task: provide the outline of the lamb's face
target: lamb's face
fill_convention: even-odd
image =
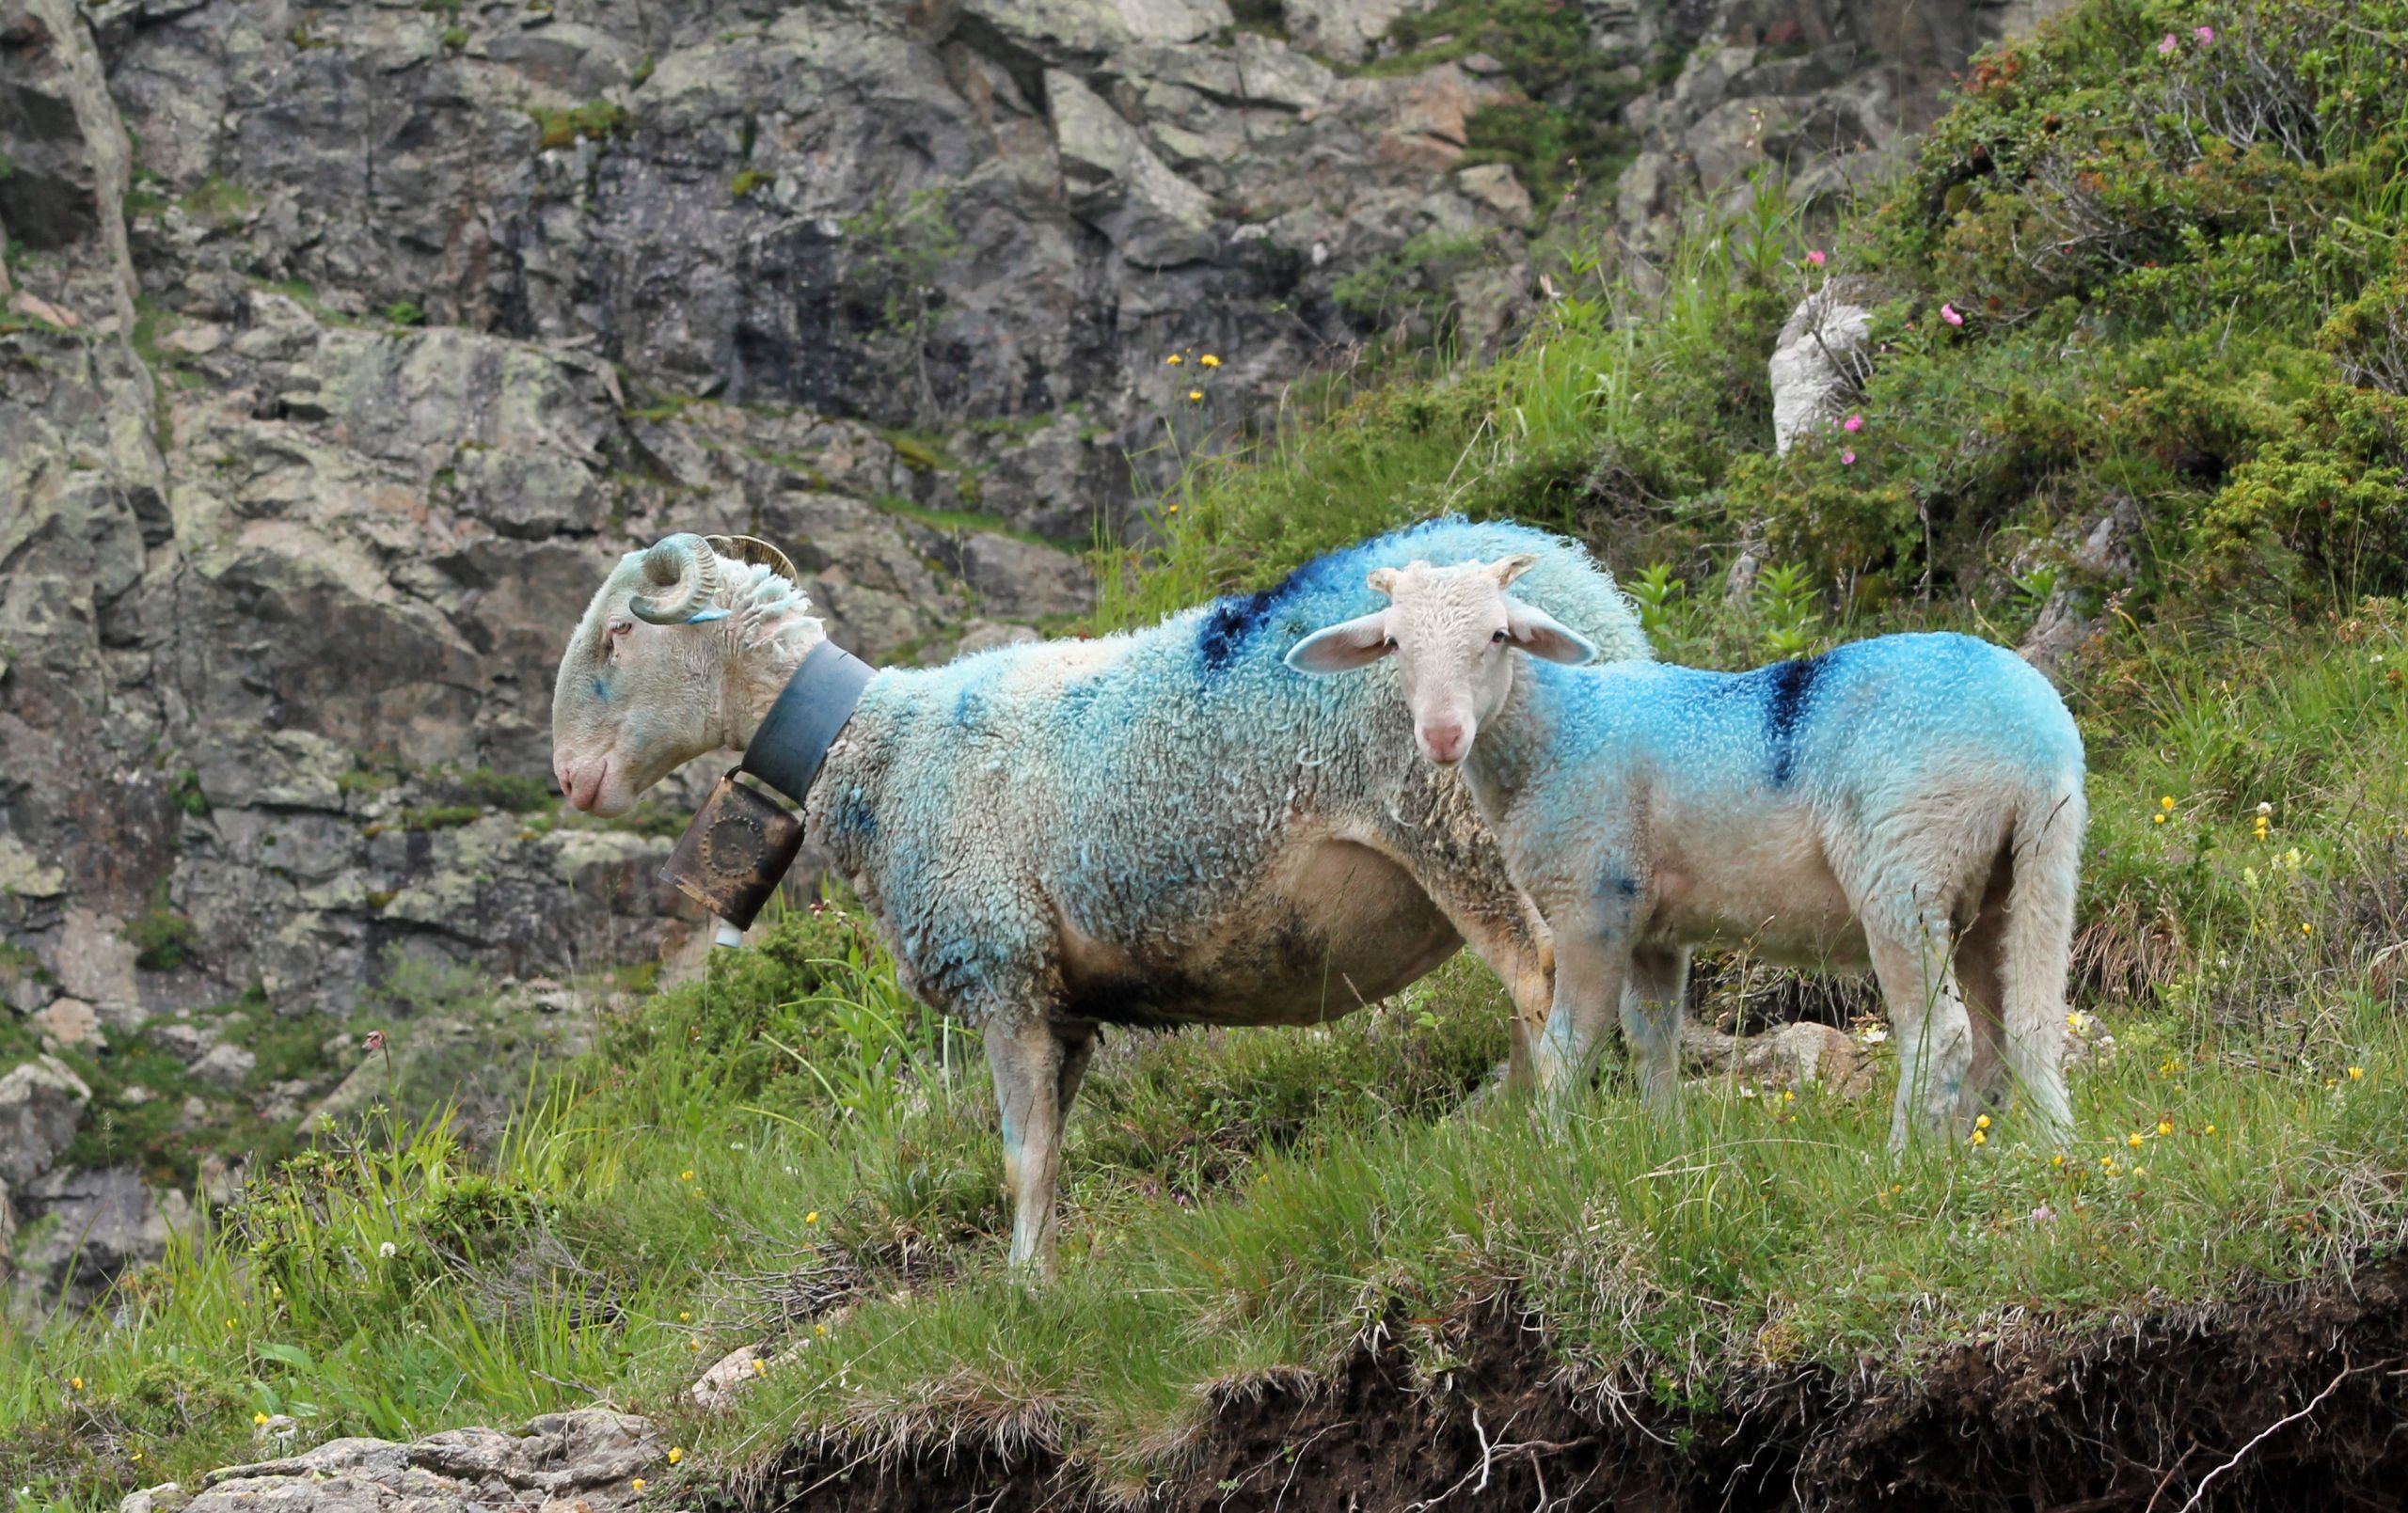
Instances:
[[[1451,767],[1468,755],[1479,730],[1501,709],[1512,687],[1513,649],[1568,663],[1586,662],[1597,654],[1593,646],[1541,611],[1508,595],[1505,588],[1538,560],[1531,554],[1518,554],[1491,562],[1435,569],[1423,562],[1371,573],[1369,586],[1392,598],[1387,609],[1323,630],[1296,645],[1287,659],[1291,666],[1316,674],[1349,670],[1392,654],[1398,658],[1401,687],[1414,720],[1416,743],[1425,759]]]
[[[721,623],[729,612],[715,603],[723,576],[741,565],[722,561],[699,536],[669,536],[647,552],[630,553],[612,570],[578,623],[558,670],[553,702],[554,768],[564,796],[574,808],[604,816],[631,810],[639,794],[685,763],[725,746],[728,638]]]

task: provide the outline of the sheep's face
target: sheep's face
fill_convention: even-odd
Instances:
[[[569,642],[556,680],[553,702],[554,769],[563,795],[574,808],[605,816],[626,812],[641,793],[684,763],[726,745],[727,611],[714,603],[721,563],[698,536],[672,536],[646,552],[630,553],[615,566],[591,603]]]
[[[1301,641],[1288,655],[1288,665],[1310,673],[1334,673],[1359,668],[1393,653],[1398,660],[1402,689],[1414,721],[1417,747],[1429,761],[1451,767],[1468,755],[1480,728],[1501,709],[1513,683],[1512,649],[1564,663],[1585,663],[1598,654],[1594,646],[1542,611],[1510,596],[1505,588],[1539,559],[1532,554],[1514,554],[1493,563],[1475,562],[1441,569],[1418,561],[1402,569],[1378,569],[1369,575],[1370,586],[1393,601],[1383,610],[1326,628]]]

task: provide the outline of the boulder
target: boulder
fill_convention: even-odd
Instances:
[[[295,1455],[209,1472],[195,1493],[171,1484],[132,1494],[120,1503],[119,1513],[481,1513],[495,1506],[528,1505],[604,1513],[636,1504],[635,1479],[665,1468],[666,1447],[648,1421],[596,1409],[539,1416],[515,1434],[485,1427],[449,1430],[408,1443],[360,1438],[334,1440]]]
[[[1800,301],[1782,327],[1768,363],[1776,451],[1785,455],[1801,436],[1829,429],[1844,418],[1849,401],[1871,372],[1870,328],[1872,311],[1883,296],[1876,285],[1860,277],[1836,277]]]
[[[67,1065],[51,1055],[19,1064],[0,1078],[0,1181],[21,1189],[50,1170],[52,1162],[75,1138],[92,1096],[89,1089]]]

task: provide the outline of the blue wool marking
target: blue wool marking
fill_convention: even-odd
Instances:
[[[593,680],[592,689],[594,697],[598,701],[607,701],[610,696],[608,679],[597,677]]]
[[[1776,788],[1788,785],[1794,764],[1797,729],[1824,662],[1823,655],[1782,662],[1764,670],[1771,684],[1765,709],[1766,734],[1771,749],[1770,780]]]
[[[1440,566],[1526,552],[1560,557],[1566,544],[1560,537],[1509,522],[1471,522],[1447,515],[1323,555],[1298,567],[1270,590],[1218,599],[1202,610],[1195,633],[1198,661],[1206,674],[1224,673],[1265,645],[1281,656],[1306,634],[1385,605],[1385,597],[1369,589],[1366,579],[1372,568],[1401,566],[1421,557]]]
[[[727,618],[730,612],[723,608],[712,607],[697,611],[689,618],[687,624],[698,624]]]

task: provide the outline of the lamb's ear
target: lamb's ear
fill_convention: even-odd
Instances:
[[[1508,632],[1512,643],[1534,656],[1567,665],[1579,665],[1593,661],[1600,655],[1598,647],[1534,606],[1509,599]]]
[[[1509,586],[1539,562],[1539,555],[1532,553],[1517,553],[1504,557],[1490,564],[1488,570],[1500,587]]]
[[[1392,596],[1400,577],[1399,570],[1388,567],[1381,567],[1371,570],[1367,575],[1367,586],[1375,591],[1384,595]]]
[[[1332,625],[1304,638],[1285,655],[1288,667],[1304,673],[1325,675],[1356,670],[1389,654],[1385,610]]]

